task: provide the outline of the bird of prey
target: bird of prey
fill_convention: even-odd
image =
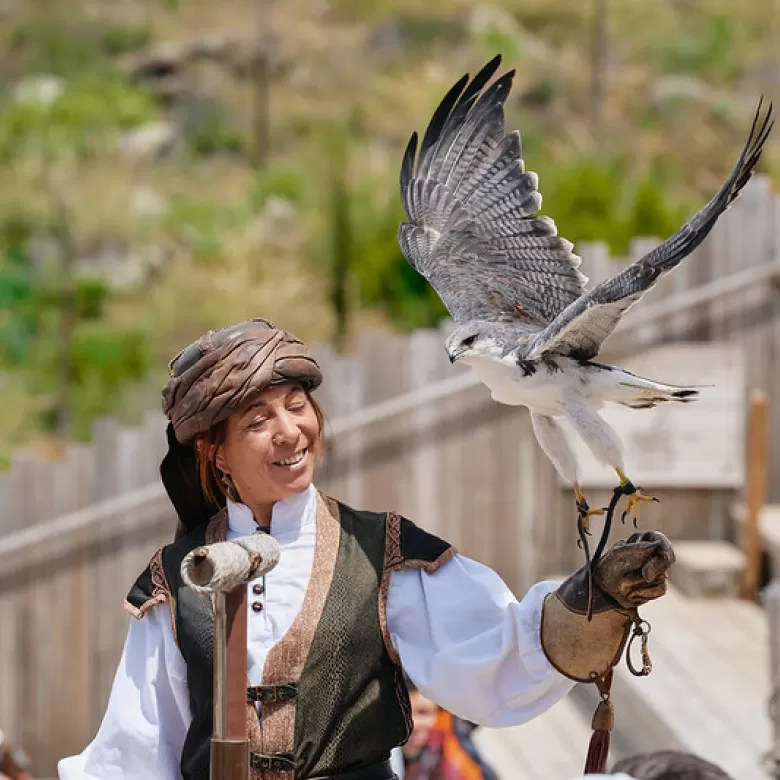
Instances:
[[[587,532],[590,517],[605,510],[589,508],[579,484],[576,460],[558,419],[566,418],[597,460],[615,469],[622,493],[628,496],[627,512],[635,514],[640,501],[654,500],[635,487],[625,473],[622,446],[617,434],[598,413],[606,401],[642,410],[663,402],[689,402],[699,395],[695,388],[677,387],[635,375],[621,368],[594,362],[602,345],[624,313],[701,243],[750,178],[773,125],[771,103],[764,113],[760,101],[748,140],[730,176],[715,197],[672,236],[613,277],[589,289],[572,244],[559,235],[552,219],[538,214],[542,201],[536,173],[525,171],[519,131],[505,132],[503,107],[512,87],[513,69],[487,86],[500,64],[500,56],[493,59],[470,81],[466,74],[450,89],[433,115],[417,152],[418,136],[414,132],[403,156],[400,178],[402,200],[407,219],[399,228],[399,244],[408,262],[434,287],[456,324],[445,345],[450,359],[470,366],[497,402],[528,407],[536,439],[561,476],[574,487],[580,527]]]

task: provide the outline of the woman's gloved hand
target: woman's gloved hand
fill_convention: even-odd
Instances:
[[[666,536],[655,531],[634,534],[625,541],[619,541],[601,557],[595,569],[594,578],[596,586],[626,609],[635,609],[648,601],[658,598],[666,592],[668,570],[674,562],[675,558],[671,544]]]
[[[667,571],[674,561],[674,553],[670,542],[661,532],[650,531],[632,535],[628,540],[618,542],[603,555],[596,565],[593,578],[594,588],[592,619],[588,620],[588,569],[583,567],[562,583],[558,590],[546,597],[542,613],[541,643],[548,660],[561,674],[581,682],[591,682],[601,678],[620,660],[632,624],[639,622],[637,608],[648,601],[660,597],[666,592]]]

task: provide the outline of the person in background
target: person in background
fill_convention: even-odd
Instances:
[[[619,772],[625,773],[638,780],[734,780],[727,773],[714,764],[692,753],[674,750],[664,750],[628,756],[616,762],[613,768],[613,775]]]
[[[23,749],[7,740],[2,730],[0,730],[0,780],[33,780],[33,777],[29,770],[31,764],[30,759]]]
[[[409,739],[394,758],[397,774],[405,780],[498,780],[497,776],[480,754],[472,739],[472,734],[477,725],[451,714],[421,693],[407,676],[406,682],[410,698],[413,726]]]

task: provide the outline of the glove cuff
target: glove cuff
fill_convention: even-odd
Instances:
[[[543,606],[541,624],[541,641],[543,652],[553,667],[566,677],[579,682],[592,682],[604,676],[621,658],[631,627],[637,616],[636,610],[623,608],[599,587],[595,586],[593,615],[590,622],[587,617],[587,571],[584,567],[563,583],[558,590],[546,597]]]

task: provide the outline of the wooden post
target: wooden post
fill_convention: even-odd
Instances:
[[[249,751],[246,713],[247,623],[246,584],[228,593],[215,592],[214,699],[214,727],[211,743],[211,780],[249,780]]]
[[[746,506],[747,512],[742,546],[745,553],[745,567],[743,572],[742,589],[743,598],[749,600],[755,599],[758,582],[760,563],[760,553],[759,518],[761,509],[766,500],[767,486],[768,416],[768,394],[762,390],[753,390],[750,395],[748,429],[746,477]]]
[[[772,746],[769,759],[774,770],[773,777],[780,777],[780,579],[776,578],[767,588],[764,596],[769,628],[770,696],[769,708],[773,731]]]

